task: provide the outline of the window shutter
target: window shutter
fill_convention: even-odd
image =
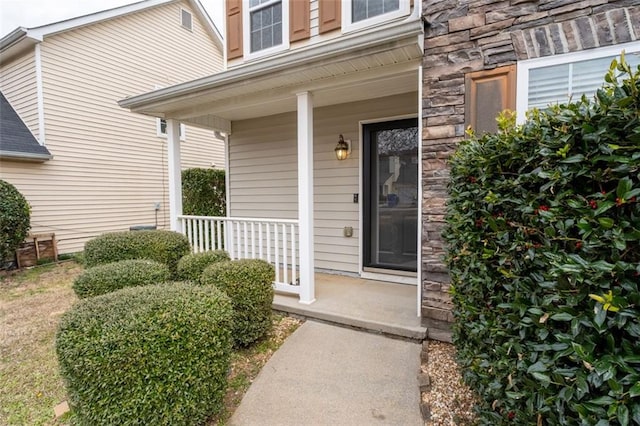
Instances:
[[[290,9],[290,42],[306,39],[310,37],[310,0],[290,0],[289,11]]]
[[[468,73],[465,77],[465,112],[466,126],[471,128],[478,134],[497,131],[497,125],[496,118],[500,112],[506,109],[515,111],[516,105],[516,65],[511,65],[487,71]]]
[[[337,29],[341,28],[341,0],[319,0],[319,32],[322,34]]]
[[[226,7],[227,47],[227,59],[231,59],[238,58],[243,56],[243,40],[242,17],[242,0],[227,0]]]

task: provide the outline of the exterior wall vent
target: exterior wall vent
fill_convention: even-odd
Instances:
[[[184,9],[181,9],[181,24],[182,26],[190,31],[192,31],[192,14],[188,11]]]

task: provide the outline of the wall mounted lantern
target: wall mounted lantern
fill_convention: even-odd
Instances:
[[[348,142],[351,142],[349,141],[345,141],[342,134],[339,135],[339,140],[335,148],[335,152],[337,160],[343,160],[347,159],[349,154],[350,154],[350,147]]]

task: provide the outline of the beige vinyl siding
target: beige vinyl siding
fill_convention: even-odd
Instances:
[[[230,159],[229,168],[230,172],[229,191],[231,198],[231,215],[237,217],[253,217],[283,219],[297,219],[297,156],[295,123],[296,117],[295,113],[287,113],[259,119],[233,122],[230,140],[229,153]]]
[[[212,74],[222,69],[222,56],[193,12],[193,32],[181,27],[180,8],[191,10],[187,2],[179,2],[124,16],[48,37],[41,43],[45,122],[48,148],[55,158],[43,164],[1,163],[0,176],[16,185],[32,205],[33,232],[56,232],[61,253],[81,250],[87,239],[105,232],[126,230],[133,225],[154,225],[156,221],[155,202],[162,203],[157,218],[158,227],[167,228],[169,217],[166,137],[157,136],[156,119],[132,113],[118,106],[117,101],[131,95],[147,92],[159,85],[166,86]],[[186,141],[181,142],[182,168],[224,166],[224,142],[215,139],[213,131],[186,126]]]
[[[358,273],[360,250],[359,246],[360,220],[359,204],[353,203],[353,194],[361,191],[359,181],[361,157],[359,149],[360,120],[380,120],[417,113],[417,92],[366,101],[314,109],[314,227],[316,268]],[[234,122],[230,146],[230,173],[231,215],[238,217],[251,217],[297,219],[297,166],[296,113],[288,113],[257,119]],[[339,134],[352,141],[352,154],[347,160],[337,161],[334,150]],[[346,225],[354,228],[353,238],[343,237],[343,229]]]
[[[39,130],[37,103],[37,87],[35,61],[35,54],[33,50],[28,53],[19,57],[13,59],[6,63],[2,62],[0,66],[0,89],[10,103],[37,139]]]

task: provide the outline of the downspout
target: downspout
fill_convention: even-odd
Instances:
[[[422,215],[423,207],[423,187],[422,182],[423,164],[422,160],[423,142],[422,136],[423,128],[423,114],[422,107],[423,85],[423,68],[421,64],[418,68],[418,138],[419,136],[418,145],[418,192],[419,196],[418,211],[418,234],[417,239],[418,249],[417,254],[419,252],[417,270],[417,316],[421,318],[422,294],[422,237],[423,219]]]
[[[230,142],[229,133],[224,133],[225,158],[225,181],[226,213],[226,217],[231,217],[230,186]]]

